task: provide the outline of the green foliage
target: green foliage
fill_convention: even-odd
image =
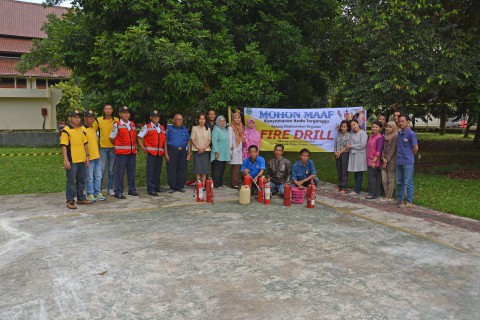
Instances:
[[[60,82],[53,87],[62,90],[62,98],[56,107],[57,115],[57,120],[67,122],[70,112],[75,109],[79,110],[84,111],[84,107],[83,102],[84,97],[82,89],[76,84],[74,80],[70,80],[66,82]]]
[[[474,115],[478,110],[478,91],[480,58],[478,51],[480,42],[478,28],[480,22],[479,3],[471,0],[455,1],[428,0],[416,1],[404,1],[400,0],[384,1],[371,0],[367,1],[345,0],[342,4],[342,14],[338,18],[338,26],[345,36],[339,39],[343,49],[347,51],[347,55],[340,55],[343,68],[332,88],[332,93],[342,92],[335,100],[348,104],[354,104],[363,101],[364,105],[373,109],[380,105],[440,102],[442,107],[436,108],[408,107],[404,111],[423,118],[429,113],[438,117],[442,115],[446,117],[465,114]],[[464,102],[459,106],[456,101]],[[455,102],[446,106],[447,102]]]
[[[158,1],[81,0],[73,2],[74,6],[61,19],[51,16],[44,29],[49,38],[36,41],[33,51],[23,57],[18,69],[24,72],[32,67],[47,64],[53,69],[63,66],[70,68],[78,78],[86,95],[96,97],[97,104],[106,101],[119,105],[128,105],[142,115],[153,106],[167,112],[174,110],[188,113],[209,107],[222,109],[229,105],[245,106],[312,105],[326,90],[326,79],[321,71],[322,52],[315,45],[322,30],[328,28],[330,18],[334,16],[336,3],[332,0],[271,1],[242,1],[228,2],[216,0],[172,1]],[[52,0],[47,4],[57,4],[62,1]]]

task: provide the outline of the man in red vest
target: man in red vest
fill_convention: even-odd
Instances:
[[[144,125],[141,131],[138,135],[137,140],[140,148],[147,154],[146,165],[146,177],[148,194],[152,196],[158,196],[158,192],[164,192],[160,186],[160,178],[164,152],[165,148],[166,134],[165,129],[159,122],[160,119],[158,110],[155,110],[150,113],[150,118],[151,122]]]
[[[120,120],[116,121],[110,134],[110,140],[114,145],[116,158],[115,175],[114,179],[115,189],[115,197],[119,199],[127,199],[123,194],[124,190],[123,178],[126,169],[127,170],[128,186],[128,194],[134,196],[140,196],[136,191],[135,181],[136,161],[137,148],[136,147],[136,138],[135,123],[129,120],[130,116],[130,112],[127,106],[120,107]]]

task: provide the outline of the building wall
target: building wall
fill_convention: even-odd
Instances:
[[[4,130],[53,129],[57,130],[56,107],[61,98],[61,90],[49,88],[41,90],[31,89],[0,89],[0,130]],[[42,115],[42,108],[47,108],[47,115],[45,120],[45,124],[43,127],[44,119]]]

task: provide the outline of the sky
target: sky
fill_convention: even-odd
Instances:
[[[40,4],[44,2],[44,0],[21,0],[19,1],[25,2],[36,3],[40,3]],[[65,1],[60,5],[66,7],[70,7],[71,5],[71,1]]]

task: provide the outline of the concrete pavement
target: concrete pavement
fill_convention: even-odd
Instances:
[[[433,212],[418,216],[402,212],[392,206],[332,195],[330,184],[323,184],[319,190],[316,207],[312,210],[299,205],[283,207],[281,198],[273,198],[270,207],[253,202],[250,206],[239,206],[236,190],[218,189],[215,205],[194,204],[193,189],[186,193],[162,194],[157,198],[150,197],[140,188],[141,196],[120,200],[108,197],[107,201],[70,210],[65,207],[64,194],[0,196],[0,314],[2,319],[474,319],[480,316],[480,235],[477,221],[454,217],[455,223],[447,223],[444,214]]]

